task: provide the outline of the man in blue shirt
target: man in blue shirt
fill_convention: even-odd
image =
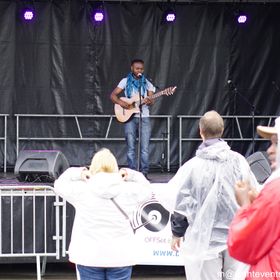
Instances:
[[[125,135],[128,147],[127,154],[127,160],[129,168],[136,170],[138,168],[146,177],[149,170],[149,142],[151,133],[151,129],[149,115],[149,105],[153,104],[153,100],[150,98],[153,94],[155,90],[154,86],[147,80],[143,74],[144,72],[144,62],[140,59],[134,59],[131,63],[131,72],[124,78],[120,81],[118,85],[111,94],[111,100],[121,108],[123,114],[127,116],[131,116],[125,123]],[[140,151],[140,165],[137,167],[136,154],[136,140],[138,136],[140,118],[141,120]],[[137,99],[138,101],[141,93],[141,98],[140,107],[137,107]],[[125,98],[118,98],[123,93],[125,94]],[[141,109],[141,118],[139,112]]]

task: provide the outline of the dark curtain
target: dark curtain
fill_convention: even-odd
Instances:
[[[175,85],[179,88],[173,96],[159,98],[152,109],[152,114],[169,114],[173,116],[171,130],[171,166],[178,167],[178,122],[177,115],[200,115],[213,108],[223,115],[251,115],[253,108],[256,115],[270,115],[279,114],[280,105],[279,101],[280,93],[276,86],[280,79],[279,67],[280,23],[280,3],[248,3],[242,5],[242,10],[248,14],[248,24],[242,26],[237,24],[234,16],[239,6],[235,3],[178,3],[172,4],[176,11],[176,22],[172,24],[163,23],[162,14],[168,3],[154,2],[137,3],[131,2],[104,2],[105,22],[101,24],[95,24],[92,19],[92,12],[100,2],[71,0],[55,0],[51,1],[0,1],[0,113],[58,114],[113,114],[113,106],[109,97],[110,93],[129,71],[131,58],[142,58],[145,62],[145,72],[160,89]],[[71,165],[88,164],[93,152],[103,146],[109,147],[116,155],[121,165],[126,164],[126,145],[122,142],[31,142],[21,142],[21,149],[60,149],[67,157]],[[70,121],[58,120],[46,127],[38,122],[27,122],[24,127],[30,135],[63,136],[73,133],[74,127]],[[9,122],[8,165],[13,166],[16,162],[14,117]],[[105,127],[101,122],[88,120],[85,126],[86,136],[103,135]],[[151,165],[157,167],[161,159],[161,143],[151,144]],[[32,6],[35,12],[35,19],[31,22],[24,22],[21,17],[22,10],[27,4]],[[231,147],[245,155],[252,151],[252,143],[241,143],[233,142]],[[198,142],[184,144],[183,159],[187,160],[193,155]],[[197,121],[183,127],[188,136],[198,136]],[[234,123],[227,122],[224,137],[233,137],[238,134]],[[166,131],[161,126],[153,125],[153,134],[161,137]],[[251,122],[242,124],[248,137],[252,137],[252,125]],[[238,91],[237,95],[228,86],[227,80],[232,80]],[[120,123],[116,129],[122,131]],[[255,148],[266,148],[258,144]]]

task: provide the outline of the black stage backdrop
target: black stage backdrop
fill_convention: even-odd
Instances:
[[[178,166],[178,115],[199,115],[213,108],[223,115],[251,115],[251,106],[240,97],[236,96],[236,110],[234,110],[234,94],[230,91],[227,83],[229,79],[233,81],[241,94],[251,103],[255,105],[257,115],[270,115],[279,114],[280,105],[279,101],[280,93],[272,82],[280,83],[279,53],[280,47],[280,3],[247,3],[240,7],[248,14],[248,24],[242,26],[237,24],[234,18],[235,12],[240,6],[233,3],[179,3],[173,4],[177,14],[176,22],[172,24],[163,24],[161,15],[168,4],[156,2],[137,3],[131,2],[104,2],[105,22],[96,26],[91,19],[91,13],[98,3],[91,1],[66,0],[40,1],[0,1],[0,92],[1,96],[0,113],[7,113],[12,116],[9,121],[8,165],[13,166],[16,160],[15,145],[15,120],[12,114],[113,114],[113,107],[109,95],[121,78],[128,74],[131,58],[142,58],[145,62],[145,72],[160,89],[177,84],[178,90],[173,96],[160,98],[152,108],[152,114],[169,114],[173,116],[171,130],[171,166]],[[88,164],[93,152],[103,146],[111,148],[121,164],[126,164],[125,144],[121,142],[33,142],[25,141],[19,148],[61,149],[72,165]],[[27,122],[25,129],[32,135],[59,136],[69,135],[74,128],[71,122],[59,120],[49,128],[33,121]],[[106,128],[101,122],[88,120],[85,126],[85,136],[102,135]],[[31,3],[36,13],[35,20],[30,23],[23,22],[20,16],[23,6]],[[161,144],[151,144],[151,165],[157,167],[161,160]],[[184,146],[183,159],[186,160],[193,155],[198,141]],[[233,149],[245,154],[252,152],[251,144],[233,143]],[[185,128],[193,136],[198,136],[197,123]],[[228,123],[225,133],[225,137],[233,137],[236,132]],[[160,137],[165,131],[154,125],[153,134]],[[252,127],[248,124],[244,124],[247,137],[251,136]],[[122,127],[120,123],[114,130],[122,132]]]

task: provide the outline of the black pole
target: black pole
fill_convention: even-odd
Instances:
[[[236,96],[238,95],[245,103],[251,107],[252,125],[252,150],[254,154],[255,148],[255,108],[254,104],[253,104],[243,95],[239,92],[237,88],[230,79],[227,82],[230,88],[230,90],[232,90],[234,94],[235,102],[234,100],[234,105],[235,109],[233,110],[236,110]]]
[[[237,115],[237,93],[235,89],[233,92],[234,96],[233,97],[233,112],[232,127],[232,138],[235,138],[235,115]],[[234,141],[232,139],[231,144],[232,147]]]
[[[139,85],[139,116],[138,133],[138,151],[137,166],[137,170],[140,171],[141,161],[141,145],[142,127],[142,111],[141,98],[142,100],[141,89],[142,84],[141,81],[142,75],[140,76]]]
[[[252,117],[252,138],[253,136],[252,145],[253,145],[252,150],[254,154],[255,150],[255,107],[253,104],[251,108],[252,110],[251,109]]]

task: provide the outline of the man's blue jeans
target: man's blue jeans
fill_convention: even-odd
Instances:
[[[135,170],[138,168],[137,163],[136,156],[138,151],[138,147],[136,145],[136,140],[138,137],[139,117],[132,117],[132,119],[125,123],[125,135],[127,143],[127,157],[128,167]],[[140,171],[145,174],[147,174],[149,170],[149,144],[151,132],[150,121],[150,117],[142,117],[141,138],[140,161]]]
[[[83,280],[130,280],[131,278],[132,268],[131,266],[123,267],[105,268],[103,267],[91,267],[87,266],[77,265],[77,273],[79,273],[79,275],[78,279]]]

